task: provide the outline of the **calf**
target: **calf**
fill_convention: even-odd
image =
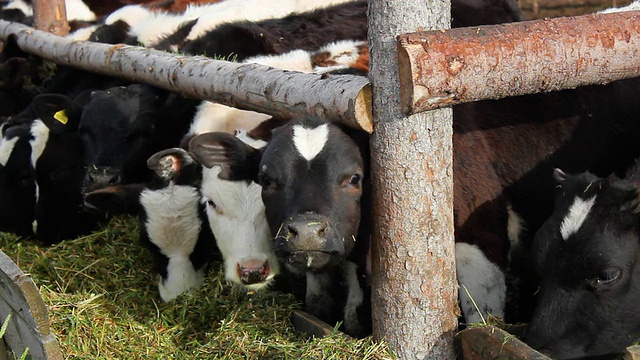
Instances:
[[[275,253],[288,272],[305,277],[306,283],[305,306],[313,314],[330,323],[343,320],[346,332],[360,337],[370,332],[369,300],[366,273],[366,258],[369,242],[367,215],[361,222],[361,198],[365,185],[365,164],[362,154],[366,152],[367,140],[359,142],[365,146],[364,151],[338,126],[317,118],[307,118],[293,121],[275,130],[269,143],[260,152],[225,133],[212,133],[198,140],[192,140],[192,150],[206,166],[220,166],[217,176],[222,179],[237,181],[257,181],[261,187],[267,222],[274,240]]]
[[[178,145],[182,136],[186,133],[196,108],[197,100],[187,99],[177,94],[167,92],[147,86],[134,84],[126,87],[118,87],[103,91],[93,91],[83,112],[78,131],[83,141],[85,152],[85,164],[87,171],[84,184],[87,191],[102,187],[119,183],[141,183],[150,179],[151,171],[144,165],[147,159],[155,152]]]
[[[76,133],[81,111],[80,106],[62,95],[47,94],[37,96],[26,110],[11,119],[3,125],[3,138],[0,147],[3,168],[0,174],[2,185],[0,189],[3,198],[0,224],[4,230],[16,232],[20,235],[29,236],[34,235],[48,244],[89,232],[96,224],[97,218],[83,210],[80,190],[83,173],[81,143]]]
[[[208,264],[216,258],[214,238],[206,220],[205,211],[199,192],[199,186],[202,177],[201,168],[185,150],[176,148],[159,151],[147,160],[147,166],[155,172],[152,180],[145,184],[132,184],[111,186],[93,191],[85,195],[85,205],[93,209],[118,213],[137,213],[141,224],[139,238],[142,245],[149,249],[154,259],[158,290],[162,301],[169,302],[184,292],[201,284]]]
[[[532,318],[525,339],[530,345],[554,358],[558,359],[598,356],[621,352],[640,337],[640,310],[637,306],[637,300],[640,295],[640,179],[640,167],[638,162],[627,179],[621,180],[614,176],[600,178],[590,173],[567,175],[557,168],[553,174],[557,182],[555,210],[535,235],[532,251],[535,267],[540,278],[538,305]]]

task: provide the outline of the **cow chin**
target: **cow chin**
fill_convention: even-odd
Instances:
[[[294,251],[287,256],[284,262],[286,267],[292,272],[297,273],[304,273],[309,271],[313,272],[317,271],[321,271],[325,268],[330,267],[339,262],[341,258],[339,254],[321,251]]]

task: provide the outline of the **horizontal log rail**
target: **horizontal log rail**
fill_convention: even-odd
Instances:
[[[373,132],[370,84],[366,78],[351,75],[325,76],[286,71],[255,64],[245,64],[223,61],[197,56],[177,55],[145,48],[120,44],[114,45],[72,40],[60,37],[19,24],[0,20],[0,40],[6,40],[12,34],[16,36],[18,46],[24,51],[61,64],[84,70],[122,78],[135,82],[145,83],[176,92],[188,97],[204,99],[243,109],[260,112],[283,118],[310,115],[316,115],[369,132]]]
[[[403,109],[407,114],[468,102],[558,90],[593,84],[603,84],[616,80],[640,76],[640,11],[538,20],[507,24],[453,29],[444,31],[429,31],[398,36],[398,41],[401,99]]]

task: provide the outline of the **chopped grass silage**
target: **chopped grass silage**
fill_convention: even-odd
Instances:
[[[292,296],[272,291],[263,291],[250,296],[226,283],[219,264],[214,264],[202,286],[181,296],[169,303],[163,303],[158,296],[151,256],[138,242],[138,222],[132,218],[114,218],[108,225],[91,235],[46,247],[29,240],[19,240],[8,234],[0,234],[0,247],[23,271],[31,276],[49,308],[52,330],[58,339],[63,353],[69,359],[348,359],[390,359],[394,357],[384,344],[372,342],[371,338],[356,340],[336,334],[320,339],[308,339],[294,330],[289,321],[291,310],[301,307]]]

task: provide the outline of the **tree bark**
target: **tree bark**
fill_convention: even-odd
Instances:
[[[42,30],[60,36],[64,36],[69,34],[70,29],[67,21],[65,0],[33,0],[34,18],[35,29]]]
[[[593,84],[605,84],[615,80],[640,76],[640,11],[530,21],[510,24],[453,29],[445,32],[436,31],[408,34],[399,37],[399,56],[400,78],[403,108],[408,114],[459,103],[558,90]]]
[[[177,55],[145,48],[125,45],[113,45],[69,40],[21,25],[0,20],[0,39],[5,40],[11,34],[16,34],[18,45],[22,50],[63,65],[97,73],[124,78],[136,82],[146,83],[191,97],[208,100],[243,109],[255,111],[286,119],[297,116],[314,115],[343,123],[349,126],[371,132],[372,124],[370,85],[366,78],[352,75],[325,76],[286,71],[255,64],[245,64],[214,60],[209,58]]]
[[[374,337],[379,340],[384,339],[401,359],[454,359],[453,337],[457,329],[457,286],[454,255],[452,177],[452,110],[448,108],[405,117],[401,110],[396,39],[397,35],[422,29],[450,28],[450,1],[392,0],[369,0],[369,12],[370,78],[373,86],[374,130],[371,140],[371,151],[374,219],[372,259],[372,296]]]

